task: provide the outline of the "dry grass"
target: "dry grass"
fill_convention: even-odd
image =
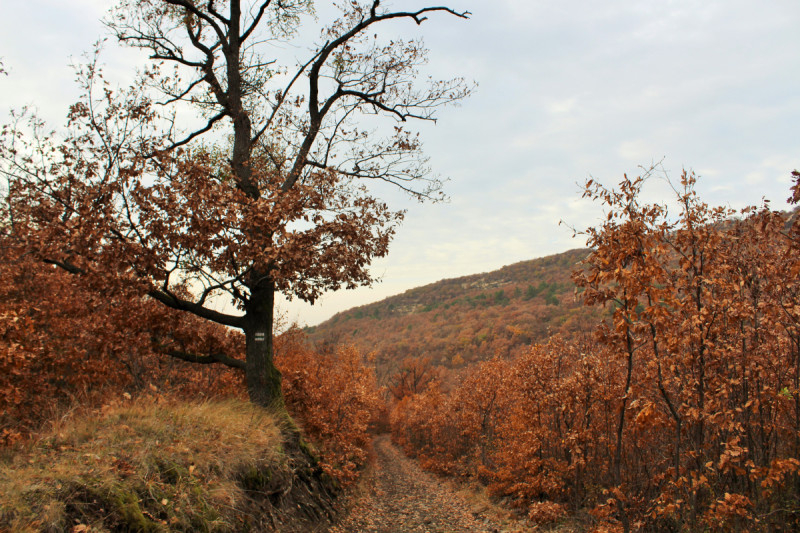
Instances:
[[[234,400],[197,403],[147,400],[108,407],[96,412],[68,417],[36,441],[7,454],[0,462],[0,530],[24,531],[240,531],[248,522],[247,491],[267,490],[272,478],[286,478],[287,465],[282,450],[280,417],[244,402]]]

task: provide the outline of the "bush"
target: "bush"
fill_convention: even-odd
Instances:
[[[306,435],[321,448],[323,468],[342,483],[349,484],[357,478],[360,467],[365,463],[371,439],[369,427],[378,421],[382,405],[379,395],[374,369],[367,365],[362,354],[353,345],[339,345],[322,354],[314,350],[307,344],[304,334],[294,327],[276,339],[276,365],[282,374],[282,385],[288,411],[301,423]]]

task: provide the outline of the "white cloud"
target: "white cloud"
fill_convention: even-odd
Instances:
[[[571,112],[575,107],[577,103],[577,98],[573,97],[564,100],[560,100],[551,102],[547,106],[548,111],[553,114],[563,114]]]

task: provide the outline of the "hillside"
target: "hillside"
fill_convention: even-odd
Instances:
[[[496,354],[507,355],[523,346],[543,340],[555,332],[575,333],[589,330],[602,313],[602,309],[586,308],[580,302],[570,276],[577,263],[587,257],[588,249],[577,249],[558,254],[513,264],[491,272],[444,280],[410,290],[375,303],[354,308],[337,314],[328,321],[306,330],[312,340],[318,343],[349,341],[366,350],[375,352],[378,370],[388,370],[406,356],[429,356],[434,364],[452,368],[457,368],[476,361],[489,359]]]
[[[97,411],[78,411],[53,422],[53,429],[19,447],[5,450],[0,463],[0,531],[31,532],[67,531],[78,532],[111,531],[163,532],[170,531],[209,531],[222,532],[310,531],[327,525],[334,518],[334,485],[324,474],[309,448],[283,416],[236,399],[195,402],[161,399],[144,398],[108,405]]]

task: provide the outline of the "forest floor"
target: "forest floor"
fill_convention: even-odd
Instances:
[[[355,491],[347,505],[349,509],[344,518],[329,531],[333,533],[409,533],[414,532],[437,533],[506,533],[524,531],[523,526],[515,520],[499,516],[486,500],[466,490],[461,490],[429,473],[422,470],[414,460],[408,458],[392,444],[388,435],[381,435],[374,440],[375,462],[365,475],[359,489]]]

